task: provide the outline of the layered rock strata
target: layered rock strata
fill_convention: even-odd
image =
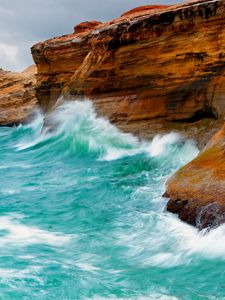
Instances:
[[[150,136],[158,132],[166,132],[172,130],[186,132],[188,137],[205,137],[201,141],[202,146],[213,133],[218,129],[220,124],[215,120],[223,118],[225,111],[225,103],[224,99],[225,85],[224,69],[225,61],[225,1],[217,0],[210,1],[197,1],[168,7],[163,6],[145,7],[130,11],[119,18],[110,22],[101,24],[96,22],[86,23],[75,28],[75,33],[42,42],[33,46],[32,53],[38,69],[37,96],[43,108],[47,111],[53,106],[61,94],[73,99],[86,97],[92,99],[99,114],[106,116],[124,130],[143,136]]]
[[[0,126],[10,126],[25,122],[29,117],[35,107],[37,103],[37,99],[35,95],[35,91],[36,79],[35,75],[37,70],[35,66],[32,66],[25,70],[24,72],[20,73],[3,71],[1,68],[0,73]]]

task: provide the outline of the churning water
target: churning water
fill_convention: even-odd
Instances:
[[[191,141],[184,142],[174,133],[163,136],[157,136],[150,142],[140,141],[131,135],[122,133],[106,120],[97,117],[89,101],[78,101],[64,104],[48,119],[53,128],[46,130],[42,130],[43,119],[39,113],[31,124],[14,128],[0,128],[0,176],[1,180],[0,191],[0,299],[57,299],[61,300],[86,299],[100,300],[107,299],[119,300],[174,299],[225,299],[225,227],[221,226],[209,233],[201,232],[179,221],[177,217],[165,212],[166,200],[161,197],[164,192],[166,179],[177,169],[197,155],[198,151]]]

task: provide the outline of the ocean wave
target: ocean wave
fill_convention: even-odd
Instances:
[[[39,114],[33,122],[25,127],[33,130],[34,134],[28,139],[19,141],[16,146],[18,151],[31,150],[37,149],[45,152],[51,151],[52,154],[63,153],[66,155],[93,155],[100,160],[110,161],[119,159],[123,157],[141,154],[145,154],[151,157],[159,157],[168,153],[168,147],[179,144],[185,143],[179,134],[175,133],[170,133],[163,136],[159,135],[155,136],[152,141],[140,140],[131,134],[125,133],[121,131],[115,126],[111,124],[108,120],[102,117],[98,117],[91,101],[85,100],[80,101],[76,100],[71,102],[65,101],[51,113],[46,118],[43,129],[41,131],[41,124],[43,124],[43,116]],[[194,148],[193,142],[188,142]]]

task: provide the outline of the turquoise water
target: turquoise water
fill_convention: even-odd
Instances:
[[[141,300],[152,299],[225,299],[225,227],[221,226],[209,233],[199,232],[165,211],[166,201],[161,196],[165,190],[165,181],[174,171],[197,155],[198,151],[192,141],[183,142],[174,132],[163,137],[157,136],[151,141],[141,141],[130,135],[122,133],[105,120],[97,118],[90,102],[66,103],[49,118],[54,129],[41,131],[43,119],[39,113],[31,124],[14,128],[0,128],[0,176],[1,180],[0,191],[0,299],[92,299],[96,300],[111,299],[137,299]]]

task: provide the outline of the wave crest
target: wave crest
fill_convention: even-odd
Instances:
[[[112,124],[106,119],[102,117],[98,117],[94,109],[91,101],[85,100],[80,101],[65,101],[52,112],[48,116],[45,122],[47,125],[41,130],[44,117],[39,114],[36,119],[25,128],[33,129],[33,135],[31,135],[29,140],[24,140],[17,145],[17,150],[33,150],[42,148],[44,152],[49,151],[53,154],[62,153],[65,155],[76,155],[80,156],[93,155],[102,160],[115,160],[125,156],[130,156],[142,153],[145,153],[153,157],[161,156],[167,153],[170,146],[182,142],[180,136],[176,133],[171,133],[163,136],[157,135],[151,142],[147,141],[141,141],[136,137],[131,134],[124,133]],[[193,144],[190,146],[193,148]]]

